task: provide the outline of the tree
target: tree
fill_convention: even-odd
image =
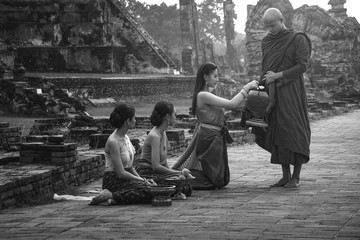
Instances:
[[[199,29],[200,33],[200,38],[214,41],[218,41],[223,42],[225,35],[223,23],[223,0],[203,0],[198,6]]]

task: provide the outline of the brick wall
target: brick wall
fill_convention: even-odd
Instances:
[[[9,207],[18,206],[44,200],[48,200],[52,199],[54,193],[61,191],[72,185],[78,185],[86,182],[92,179],[101,177],[103,173],[105,165],[105,161],[103,155],[92,155],[82,155],[78,156],[76,161],[71,164],[60,166],[39,163],[33,164],[21,164],[18,162],[14,162],[1,170],[9,177],[0,183],[0,209]]]
[[[14,63],[22,63],[27,70],[32,71],[67,72],[73,71],[78,72],[116,72],[137,73],[143,71],[149,71],[147,67],[155,67],[156,71],[161,72],[168,66],[154,49],[161,47],[152,41],[146,40],[145,34],[139,34],[139,27],[135,27],[130,20],[132,18],[123,13],[116,5],[117,0],[85,0],[81,1],[75,0],[58,1],[44,0],[1,0],[0,5],[0,55],[5,56],[5,61],[11,68]]]
[[[121,78],[73,78],[59,77],[47,78],[47,80],[57,86],[61,86],[63,89],[67,89],[72,95],[75,98],[81,98],[86,97],[95,99],[104,98],[114,98],[119,101],[125,101],[144,100],[149,101],[172,100],[174,96],[179,95],[183,96],[192,95],[195,83],[195,76],[175,76],[161,75],[159,76],[140,76],[128,78],[125,77]],[[29,78],[33,80],[37,78]]]
[[[16,126],[12,126],[7,122],[0,122],[0,150],[17,150],[18,146],[21,142],[21,127]]]

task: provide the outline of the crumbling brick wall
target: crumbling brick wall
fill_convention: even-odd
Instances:
[[[9,62],[22,63],[27,71],[73,72],[132,72],[127,68],[126,55],[133,55],[137,61],[135,68],[136,72],[144,71],[143,63],[159,69],[168,67],[161,58],[149,45],[149,44],[141,34],[119,10],[114,0],[87,0],[81,1],[71,0],[57,1],[45,0],[41,1],[31,0],[2,0],[0,4],[0,55],[6,56]]]

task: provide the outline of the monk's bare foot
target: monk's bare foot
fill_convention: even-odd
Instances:
[[[89,204],[90,205],[97,205],[106,201],[112,198],[112,194],[109,190],[105,189],[98,194],[100,195],[98,195],[93,198]]]
[[[299,182],[300,181],[296,179],[292,179],[283,187],[290,188],[296,188],[300,186]]]
[[[271,187],[282,187],[289,183],[289,179],[287,178],[283,178],[281,179],[276,183],[270,186]]]

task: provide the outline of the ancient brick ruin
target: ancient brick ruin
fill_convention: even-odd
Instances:
[[[296,30],[306,32],[312,41],[313,49],[311,59],[311,64],[307,72],[309,78],[320,85],[337,85],[339,81],[359,81],[360,69],[360,25],[356,19],[352,17],[348,17],[344,8],[345,0],[332,0],[328,3],[333,6],[328,12],[317,6],[312,6],[304,5],[296,9],[293,8],[289,0],[281,0],[277,1],[265,0],[261,0],[254,6],[248,6],[248,20],[246,24],[246,33],[247,41],[246,45],[248,54],[247,59],[248,72],[252,75],[259,75],[261,66],[261,56],[260,41],[266,34],[266,30],[262,22],[262,16],[266,9],[270,7],[276,7],[283,13],[286,26]]]
[[[194,0],[180,0],[180,22],[181,26],[182,46],[182,65],[184,72],[191,74],[196,72],[199,65],[199,48],[200,44],[198,24],[197,8],[196,4]]]
[[[1,16],[0,21],[1,28],[0,33],[0,50],[8,66],[21,62],[27,71],[62,72],[114,72],[135,73],[143,71],[150,67],[158,69],[167,69],[176,67],[172,61],[160,47],[117,0],[89,0],[81,1],[69,0],[61,1],[11,0],[5,0],[0,3]]]

